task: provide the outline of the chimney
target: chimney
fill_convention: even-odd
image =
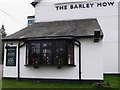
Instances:
[[[28,26],[33,24],[35,20],[35,16],[29,16],[27,17],[28,21]]]

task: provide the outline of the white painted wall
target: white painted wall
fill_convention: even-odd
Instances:
[[[118,17],[112,16],[113,17],[99,18],[98,19],[98,20],[104,33],[103,44],[103,52],[102,50],[104,65],[104,73],[118,73]]]
[[[79,79],[79,51],[78,47],[75,46],[75,59],[74,57],[75,61],[76,67],[67,66],[65,67],[60,68],[62,69],[57,69],[57,67],[55,66],[51,67],[53,66],[40,66],[39,68],[35,68],[31,66],[31,67],[24,66],[25,64],[26,56],[25,52],[26,54],[26,47],[21,48],[20,53],[21,51],[20,59],[21,57],[20,62],[21,60],[20,65],[20,78],[33,78],[48,79],[77,79],[75,80]]]
[[[54,66],[52,67],[42,66],[38,68],[33,68],[35,67],[29,66],[30,67],[25,66],[26,56],[26,46],[25,46],[20,49],[20,78],[32,78],[49,79],[73,79],[78,80],[79,78],[79,48],[78,46],[74,46],[74,58],[76,67],[66,66],[67,67],[63,67],[60,69],[56,69],[58,68]],[[102,42],[96,43],[92,42],[94,41],[90,39],[91,40],[80,40],[81,44],[81,79],[84,80],[88,80],[86,79],[93,80],[103,80],[103,63],[101,58],[102,58],[101,54],[102,46]],[[6,50],[5,48],[4,57],[5,57],[4,59],[3,76],[4,77],[10,77],[17,78],[17,74],[18,74],[17,70],[18,64],[17,66],[18,61],[17,60],[16,63],[16,67],[14,67],[6,66]],[[17,44],[15,41],[12,46],[17,46]],[[18,52],[17,50],[16,53]],[[18,55],[16,56],[18,57]],[[18,58],[16,59],[18,60]]]
[[[62,0],[41,0],[39,4],[37,4],[35,10],[36,8],[35,17],[35,22],[47,22],[51,21],[68,20],[80,19],[93,18],[97,18],[98,21],[101,27],[103,32],[104,32],[104,37],[102,42],[103,47],[103,51],[101,53],[103,54],[104,68],[104,73],[118,73],[118,1],[120,0],[89,0],[91,1],[85,0],[67,0],[68,1]],[[75,2],[73,1],[78,1],[79,4],[94,3],[94,7],[90,8],[82,8],[71,10],[72,9],[62,10],[56,10],[55,5],[56,7],[55,3],[70,2]],[[100,7],[96,7],[97,3],[101,3],[103,2],[114,2],[114,5],[112,6]],[[69,8],[70,4],[59,4],[62,5],[67,5]],[[70,3],[73,4],[77,4],[77,2],[75,3]],[[120,11],[119,13],[119,19],[120,17]],[[120,6],[119,7],[120,9]]]
[[[35,12],[35,22],[42,22],[51,21],[66,20],[77,19],[92,18],[102,17],[109,16],[113,16],[117,15],[117,2],[115,2],[114,6],[98,7],[96,7],[97,2],[98,3],[105,2],[110,2],[109,0],[103,1],[105,0],[97,1],[98,0],[94,1],[92,0],[90,1],[83,1],[77,0],[76,1],[78,1],[79,1],[78,3],[80,4],[93,3],[94,3],[94,7],[92,8],[84,8],[74,9],[70,9],[68,8],[67,10],[56,10],[56,8],[55,7],[59,5],[54,5],[55,3],[62,2],[62,0],[58,0],[51,2],[46,0],[42,0],[39,4],[36,5]],[[61,6],[64,5],[62,6],[67,5],[69,7],[69,5],[71,5],[71,3],[69,4],[61,4]],[[70,0],[73,1],[75,1],[76,0]],[[73,3],[76,4],[77,4],[77,3]]]
[[[20,51],[21,55],[20,56],[21,60],[20,58],[20,77],[23,78],[33,78],[50,79],[74,79],[78,80],[79,78],[79,49],[76,45],[74,50],[75,54],[74,52],[74,58],[76,67],[62,67],[61,69],[57,69],[57,67],[53,66],[54,67],[46,66],[42,66],[38,68],[24,66],[25,64],[26,56],[25,52],[26,54],[26,47],[22,47]],[[82,80],[88,80],[86,79],[93,80],[103,80],[103,66],[101,50],[102,50],[102,42],[98,43],[94,43],[93,40],[80,40],[81,42],[81,66],[82,72],[81,70],[82,75],[82,77],[81,75]]]
[[[82,39],[81,41],[80,39],[81,45],[81,67],[82,73],[81,71],[82,75],[82,79],[84,80],[88,80],[86,79],[91,80],[93,79],[94,80],[103,80],[103,59],[101,51],[102,53],[102,41],[101,41],[97,43],[93,43],[95,42],[91,39]]]
[[[118,8],[118,39],[119,37],[118,42],[118,51],[119,49],[118,53],[120,53],[120,0],[119,1],[118,5],[119,3]],[[120,68],[120,55],[118,55],[118,68]],[[120,69],[118,69],[118,70],[120,74]]]
[[[79,79],[79,49],[76,45],[74,52],[75,50],[74,56],[75,54],[74,58],[76,67],[63,67],[60,69],[56,69],[58,68],[54,66],[52,67],[42,66],[38,68],[24,66],[25,64],[26,56],[25,52],[26,54],[26,47],[22,47],[20,51],[21,55],[20,56],[20,77],[23,78],[33,78],[50,79],[77,79],[75,80]],[[82,71],[81,70],[82,74],[82,78],[83,80],[87,79],[92,80],[103,80],[103,67],[101,52],[101,45],[102,47],[101,43],[94,43],[93,40],[82,40],[81,48],[82,64],[81,62],[82,67],[81,65]]]
[[[18,43],[16,42],[9,42],[14,44],[12,45],[8,45],[12,47],[17,47],[16,50],[16,66],[6,66],[6,50],[4,45],[4,59],[3,72],[3,77],[16,78],[18,74],[18,68],[17,70],[18,64]],[[5,44],[6,46],[6,43]]]

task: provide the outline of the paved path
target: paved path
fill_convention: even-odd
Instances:
[[[2,65],[0,63],[0,80],[2,77]]]

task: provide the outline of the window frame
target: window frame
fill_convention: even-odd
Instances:
[[[17,47],[7,47],[6,50],[6,66],[16,66],[16,56],[17,54],[16,53]],[[12,48],[16,50],[14,50],[15,55],[14,58],[15,58],[14,63],[14,65],[9,65],[8,62],[8,49],[11,49],[9,48],[13,49]]]
[[[53,64],[47,65],[48,64],[43,65],[43,63],[41,64],[36,65],[39,66],[77,66],[75,64],[74,57],[74,45],[73,40],[68,40],[70,39],[66,40],[29,40],[25,43],[27,43],[26,46],[26,61],[25,66],[36,66],[28,63],[31,61],[29,61],[30,59],[30,53],[31,53],[29,48],[31,48],[30,44],[34,42],[37,43],[37,42],[41,44],[43,44],[43,42],[51,42],[53,47],[54,44],[55,46],[53,49],[52,47],[52,53],[55,53],[53,54],[52,55],[52,60],[53,58],[52,62],[54,62]],[[56,46],[55,43],[58,42],[62,42],[60,41],[65,42],[64,46],[65,45],[64,49],[65,47],[64,53],[66,62],[68,62],[68,43],[71,43],[73,46],[72,48],[73,52],[72,56],[73,54],[73,61],[72,59],[73,63],[74,64],[67,64],[69,63],[64,64],[60,64],[60,65],[55,64],[55,56],[56,52],[55,49],[56,51]],[[43,50],[42,45],[40,45],[40,52]],[[42,55],[39,56],[42,57]],[[27,54],[28,52],[28,56]]]
[[[75,53],[74,50],[74,42],[72,41],[70,41],[66,44],[71,43],[73,47],[71,48],[73,51],[73,55],[72,53],[73,57],[72,55],[73,60],[73,64],[69,64],[67,65],[71,65],[75,66],[74,53]],[[68,47],[67,49],[66,53],[67,51],[67,54],[68,55]],[[67,57],[67,61],[68,60],[68,56]]]

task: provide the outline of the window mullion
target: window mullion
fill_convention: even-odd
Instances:
[[[40,65],[42,65],[42,41],[38,42],[40,43]]]

